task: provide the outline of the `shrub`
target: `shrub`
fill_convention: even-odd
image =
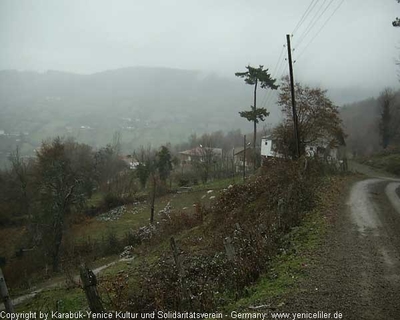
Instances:
[[[198,183],[199,178],[197,174],[194,171],[190,170],[192,171],[187,171],[182,173],[178,173],[174,175],[174,178],[177,183],[179,187],[183,187],[193,185],[197,185]]]
[[[261,174],[250,179],[247,183],[229,188],[221,193],[212,207],[205,212],[203,207],[197,206],[194,214],[184,211],[171,214],[171,218],[163,221],[157,229],[155,240],[165,239],[184,230],[191,230],[186,237],[177,241],[179,262],[177,266],[171,249],[159,257],[155,263],[140,265],[137,285],[140,289],[130,293],[128,308],[133,311],[176,310],[207,311],[221,306],[246,294],[248,286],[255,282],[263,272],[267,270],[271,257],[278,252],[282,242],[281,238],[300,222],[303,216],[315,206],[315,192],[319,185],[319,177],[328,173],[322,164],[316,161],[309,161],[306,167],[302,161],[273,161],[263,168]],[[202,241],[195,239],[200,232]],[[192,250],[196,246],[196,253]],[[192,238],[193,233],[197,235]]]
[[[123,198],[122,197],[112,193],[108,193],[104,196],[103,201],[103,207],[106,209],[110,209],[123,205],[125,202]]]

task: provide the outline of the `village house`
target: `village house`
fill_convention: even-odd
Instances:
[[[196,161],[203,162],[205,161],[207,157],[220,158],[222,158],[222,149],[220,148],[214,148],[198,146],[194,148],[187,150],[179,152],[179,157],[182,165],[191,163],[192,162]]]
[[[272,139],[272,136],[266,136],[261,139],[261,156],[267,158],[275,157],[280,158],[284,157],[283,156],[277,152],[277,146],[276,141]]]
[[[234,148],[233,155],[234,153],[234,158],[235,172],[242,172],[243,170],[243,164],[248,172],[249,168],[254,168],[254,160],[253,149],[251,146],[247,146],[249,147],[246,147],[246,152],[244,152],[244,147],[238,147]]]
[[[325,160],[331,162],[335,162],[339,160],[341,152],[339,148],[330,146],[330,144],[324,141],[320,141],[310,145],[306,145],[304,150],[306,157],[317,157]],[[267,136],[262,138],[261,143],[261,153],[262,157],[267,158],[281,158],[284,156],[277,151],[277,144],[275,140],[273,140],[272,136]]]
[[[121,156],[120,159],[121,160],[125,162],[131,170],[135,170],[138,165],[139,165],[139,161],[131,155],[127,155],[125,156]]]

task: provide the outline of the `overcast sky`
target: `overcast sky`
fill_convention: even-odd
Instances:
[[[130,66],[157,66],[208,71],[233,77],[233,72],[243,70],[245,65],[266,65],[278,77],[287,69],[287,65],[279,65],[280,61],[285,62],[286,53],[278,60],[286,39],[285,34],[293,32],[300,19],[310,5],[317,4],[293,35],[293,39],[296,79],[328,87],[358,86],[368,88],[398,85],[395,62],[400,53],[400,28],[391,27],[391,23],[400,12],[400,4],[395,0],[214,0],[91,0],[0,0],[0,69],[11,69],[41,71],[56,70],[80,73],[90,73]],[[320,31],[312,43],[307,44]],[[307,34],[307,26],[313,26]],[[330,16],[328,23],[321,29]]]

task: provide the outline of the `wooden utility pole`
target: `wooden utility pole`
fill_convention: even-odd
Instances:
[[[256,147],[257,125],[255,120],[254,122],[254,126],[253,145],[253,171],[255,174],[256,170],[256,151]],[[256,111],[257,110],[256,105],[257,100],[256,99],[257,87],[258,83],[258,79],[256,77],[255,81],[254,94],[254,111],[255,115],[257,114]]]
[[[235,180],[235,175],[236,171],[235,164],[235,149],[233,146],[232,153],[232,176],[234,182]]]
[[[151,198],[151,211],[150,220],[150,224],[153,224],[154,222],[154,218],[155,202],[157,187],[157,182],[156,177],[154,171],[151,176],[152,176],[153,184],[153,186]]]
[[[12,303],[11,299],[9,296],[8,289],[2,271],[0,267],[0,297],[4,304],[6,313],[14,313],[14,307]]]
[[[290,36],[288,33],[286,36],[287,40],[288,56],[289,68],[290,76],[291,88],[292,108],[293,116],[294,134],[294,138],[296,146],[296,157],[299,158],[300,156],[300,144],[299,137],[298,124],[298,120],[296,108],[295,95],[294,85],[293,68],[291,50]]]
[[[243,147],[244,145],[243,154],[243,181],[245,181],[246,177],[246,135],[244,135],[244,143]]]

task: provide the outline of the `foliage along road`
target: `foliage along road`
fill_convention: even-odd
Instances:
[[[400,180],[368,171],[369,178],[357,182],[352,186],[346,202],[339,211],[335,221],[324,243],[316,254],[314,267],[312,267],[306,280],[299,284],[299,291],[294,295],[288,297],[284,308],[294,312],[311,312],[324,311],[333,314],[338,311],[343,314],[343,319],[400,319]],[[364,171],[359,166],[356,171]]]

